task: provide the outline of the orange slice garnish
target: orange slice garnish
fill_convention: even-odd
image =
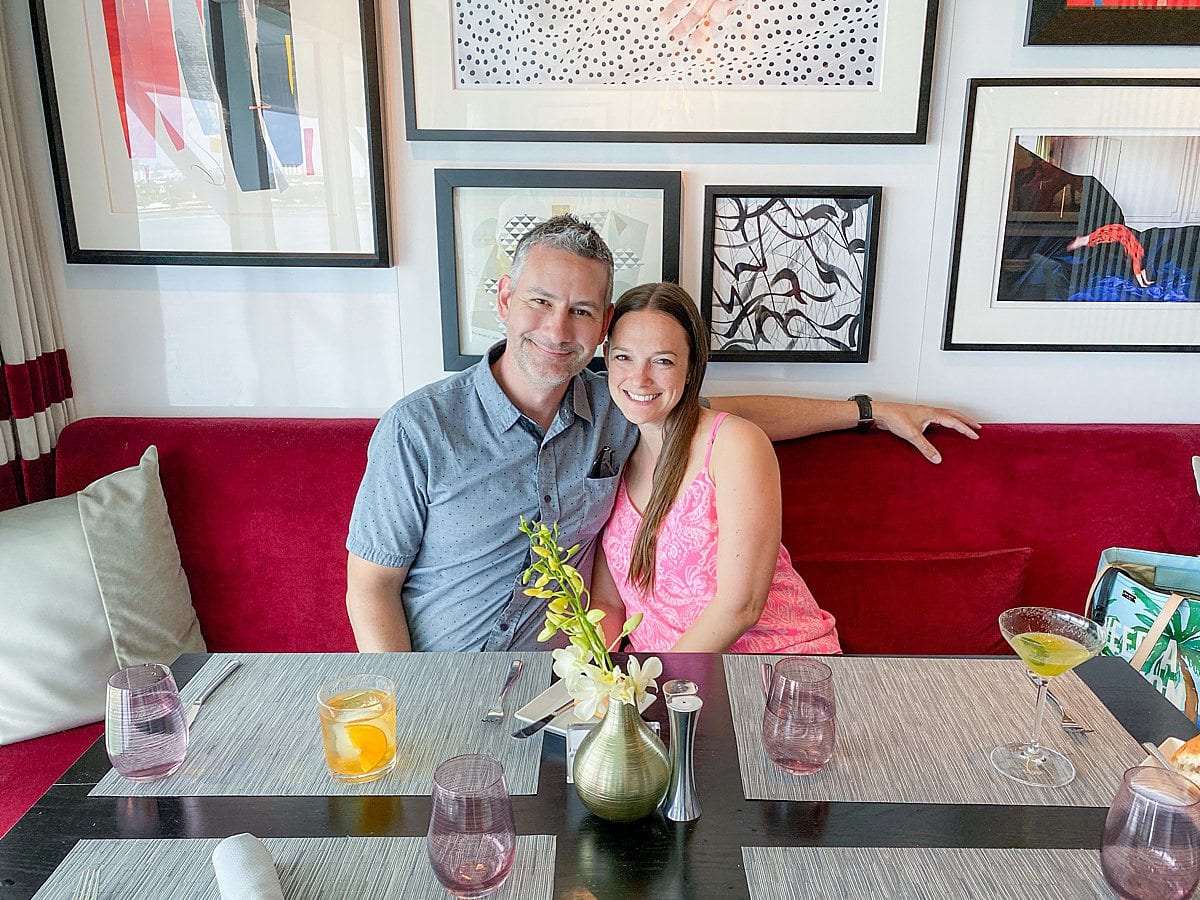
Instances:
[[[359,752],[358,763],[364,773],[371,771],[377,767],[385,758],[388,752],[387,735],[379,728],[373,725],[359,724],[350,724],[345,726],[346,736]]]

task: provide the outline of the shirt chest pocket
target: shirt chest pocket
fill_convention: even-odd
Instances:
[[[619,483],[619,474],[610,477],[585,479],[583,489],[571,502],[578,505],[571,514],[573,541],[584,543],[597,536],[607,521],[613,505]]]

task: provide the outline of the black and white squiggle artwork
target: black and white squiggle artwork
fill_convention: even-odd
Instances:
[[[457,83],[462,86],[507,85],[550,85],[819,86],[863,89],[875,87],[879,79],[886,0],[520,0],[455,0],[454,17]]]
[[[875,263],[881,188],[755,189],[708,187],[706,201],[706,243],[701,305],[710,328],[713,360],[867,362]]]

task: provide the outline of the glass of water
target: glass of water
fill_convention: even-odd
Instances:
[[[427,838],[428,853],[436,878],[448,892],[459,898],[485,898],[504,884],[512,867],[515,853],[515,822],[501,762],[487,755],[474,754],[450,758],[435,769],[432,790],[430,823]]]
[[[762,668],[763,686],[766,698],[762,729],[763,742],[768,756],[779,769],[792,774],[805,775],[819,771],[830,759],[834,750],[836,730],[836,709],[831,668],[823,662],[807,657],[788,657],[773,663],[764,663]]]
[[[188,744],[188,730],[178,689],[169,667],[158,664],[139,664],[122,669],[108,679],[105,724],[105,743],[108,756],[114,768],[121,775],[133,781],[149,781],[169,775],[178,769],[184,760]]]
[[[1179,774],[1159,767],[1136,767],[1127,771],[1107,815],[1101,847],[1101,866],[1106,879],[1120,897],[1142,900],[1178,900],[1191,896],[1200,881],[1200,788]]]

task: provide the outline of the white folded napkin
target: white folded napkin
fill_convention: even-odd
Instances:
[[[213,851],[212,860],[222,900],[285,900],[271,854],[261,840],[249,833],[241,833],[222,840]]]

